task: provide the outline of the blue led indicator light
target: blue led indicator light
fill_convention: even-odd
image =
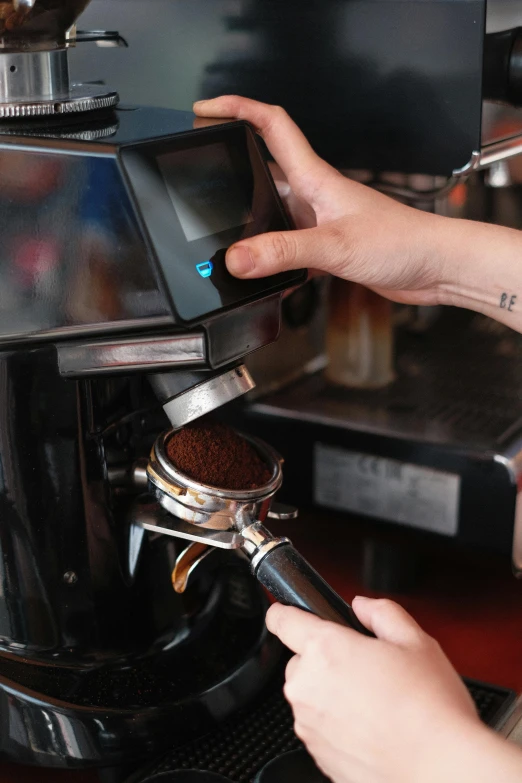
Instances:
[[[204,278],[207,278],[211,276],[213,269],[213,261],[207,261],[196,264],[196,268],[200,276]]]

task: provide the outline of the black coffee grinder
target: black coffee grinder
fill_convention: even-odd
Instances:
[[[280,649],[264,627],[265,599],[244,564],[248,558],[261,581],[262,561],[269,586],[282,599],[325,613],[336,599],[312,572],[303,573],[303,563],[287,541],[273,538],[260,524],[267,516],[285,513],[269,507],[280,480],[280,463],[275,459],[270,487],[261,490],[258,504],[229,497],[226,530],[213,513],[200,522],[181,504],[169,509],[169,500],[191,491],[157,470],[158,444],[168,423],[177,428],[243,394],[254,386],[241,358],[278,338],[281,292],[301,281],[303,274],[294,272],[259,281],[236,281],[227,272],[223,258],[230,243],[260,232],[287,229],[286,217],[255,136],[247,123],[199,123],[190,113],[118,105],[118,96],[98,86],[69,84],[66,49],[77,41],[72,26],[87,1],[14,0],[0,4],[0,243],[0,756],[25,763],[57,767],[118,766],[203,732],[244,705],[261,690],[279,664]],[[215,541],[221,535],[234,542],[242,557],[214,556],[194,572],[187,567],[186,542]],[[182,590],[173,591],[171,577],[176,566],[187,574]],[[350,610],[339,604],[333,615],[350,622]],[[111,34],[81,34],[86,41]],[[167,514],[171,531],[160,529]]]

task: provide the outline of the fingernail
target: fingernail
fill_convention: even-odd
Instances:
[[[193,103],[193,107],[202,105],[203,104],[208,102],[208,100],[199,100],[194,102]]]
[[[372,600],[365,596],[360,596],[358,595],[354,597],[352,603],[356,601],[361,602]]]
[[[242,245],[231,248],[227,253],[226,258],[227,267],[231,274],[238,276],[245,276],[254,270],[255,266],[250,250],[247,246]]]

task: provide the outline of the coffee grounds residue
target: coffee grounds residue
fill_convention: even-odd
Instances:
[[[232,429],[220,423],[200,421],[189,425],[172,435],[167,445],[167,455],[178,470],[198,482],[222,489],[237,490],[255,489],[267,483],[271,477],[271,472],[252,446]]]

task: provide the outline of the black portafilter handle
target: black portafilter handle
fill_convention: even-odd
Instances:
[[[327,583],[290,543],[284,539],[275,539],[270,536],[251,559],[252,571],[260,583],[282,604],[299,608],[309,612],[325,620],[349,627],[367,636],[375,637],[358,619],[353,610]],[[258,530],[266,530],[257,525]]]

